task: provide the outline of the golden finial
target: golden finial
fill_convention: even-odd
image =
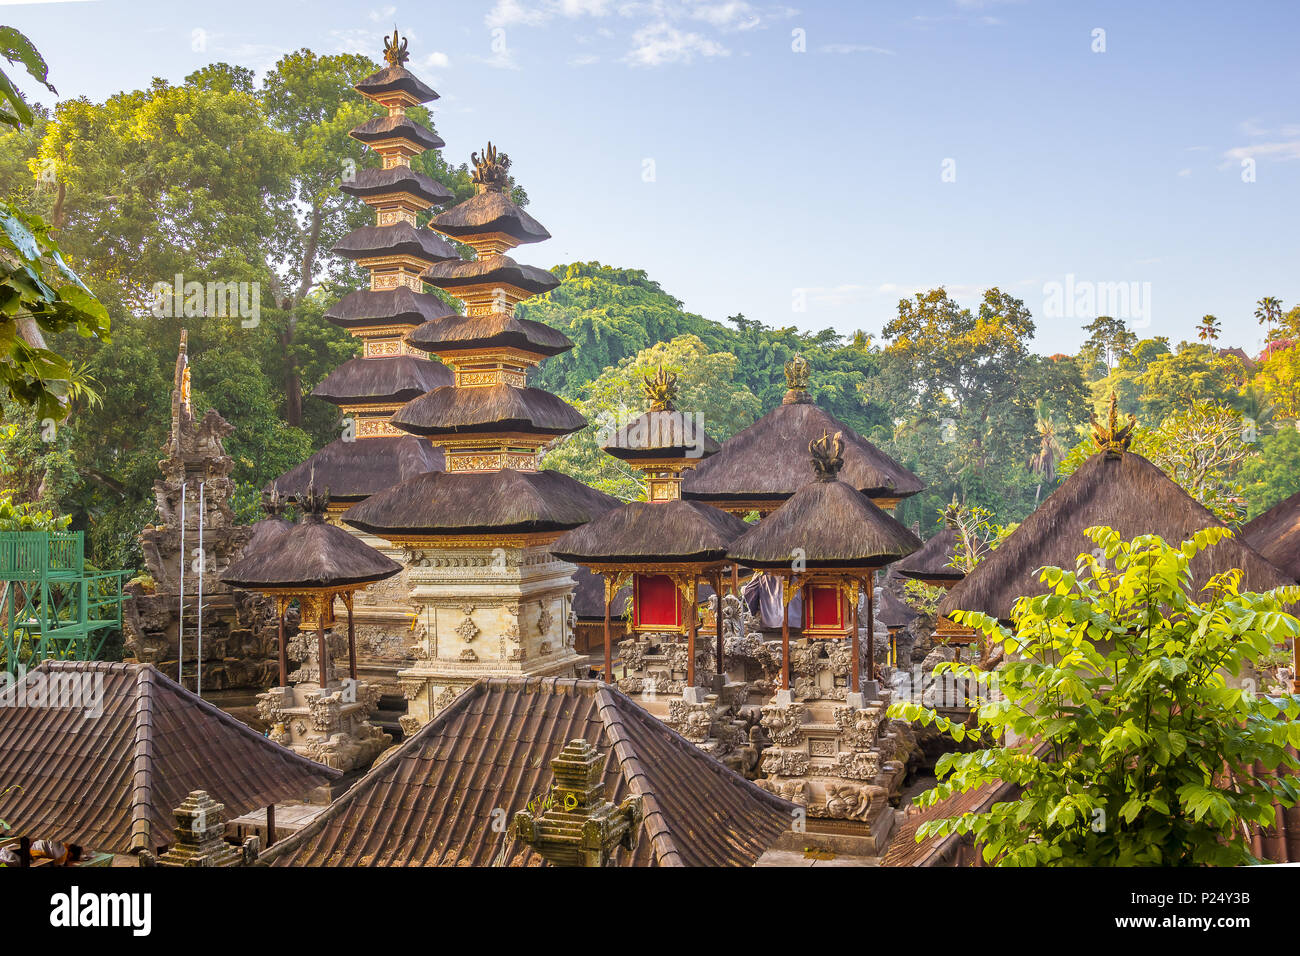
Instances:
[[[503,191],[507,183],[510,160],[507,154],[498,151],[490,141],[481,156],[477,153],[472,153],[471,158],[475,168],[471,178],[479,193],[491,191]]]
[[[810,442],[809,447],[816,481],[828,482],[836,480],[843,463],[842,455],[844,444],[841,431],[831,435],[825,431],[823,436]]]
[[[384,39],[384,60],[392,66],[400,66],[409,60],[408,43],[407,38],[399,38],[398,30],[394,29],[392,36]]]
[[[809,363],[797,352],[785,365],[784,370],[787,386],[787,391],[782,400],[783,405],[808,403],[811,401],[807,393],[810,373]]]
[[[273,518],[281,515],[288,503],[284,496],[278,491],[278,484],[273,483],[270,489],[263,492],[262,505],[264,511],[268,517]]]
[[[1094,413],[1090,413],[1090,421],[1092,429],[1092,436],[1098,450],[1105,452],[1108,458],[1118,459],[1130,446],[1137,421],[1136,416],[1130,415],[1128,423],[1120,426],[1116,395],[1112,392],[1110,396],[1107,422],[1105,426],[1098,422]]]
[[[955,492],[952,501],[941,510],[941,518],[945,526],[952,530],[956,530],[963,509]]]
[[[675,399],[677,395],[677,387],[678,377],[676,373],[668,372],[660,365],[656,373],[642,377],[642,387],[643,393],[650,402],[650,411],[669,411],[673,409]]]

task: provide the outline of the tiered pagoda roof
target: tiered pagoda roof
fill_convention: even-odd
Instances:
[[[555,541],[551,551],[562,559],[588,566],[697,564],[703,566],[724,561],[730,544],[749,528],[740,518],[703,503],[680,499],[681,474],[707,455],[717,452],[718,443],[705,434],[698,418],[673,409],[676,376],[661,369],[656,376],[645,379],[645,389],[652,407],[632,422],[618,429],[603,450],[646,472],[649,501],[625,503]]]
[[[356,90],[388,113],[352,130],[353,137],[368,144],[380,155],[381,167],[362,169],[340,186],[342,192],[358,198],[375,210],[376,223],[353,230],[334,246],[334,252],[370,272],[369,287],[349,294],[327,311],[325,317],[363,341],[363,354],[342,364],[315,388],[311,395],[336,405],[353,421],[348,433],[278,479],[281,492],[303,494],[313,473],[340,507],[443,465],[441,454],[419,439],[392,427],[388,420],[405,402],[452,382],[450,370],[404,343],[411,331],[456,314],[440,297],[425,292],[420,273],[439,262],[459,257],[450,243],[435,233],[417,226],[418,216],[431,206],[449,201],[453,194],[447,187],[410,168],[411,159],[427,149],[442,147],[442,140],[404,114],[406,109],[437,98],[437,94],[406,69],[406,41],[395,34],[385,41],[386,67],[357,83]]]
[[[935,585],[954,583],[965,577],[965,572],[952,566],[956,544],[955,532],[949,527],[945,526],[927,540],[921,549],[898,563],[893,569],[903,576]]]
[[[721,451],[685,477],[682,496],[736,512],[771,511],[807,484],[804,450],[825,433],[841,434],[844,442],[843,467],[839,480],[852,486],[883,507],[892,507],[899,500],[919,492],[924,486],[917,477],[869,441],[813,403],[807,391],[809,368],[802,356],[797,356],[785,367],[788,389],[781,405],[723,443]]]
[[[406,403],[392,418],[391,426],[426,439],[443,451],[446,474],[421,474],[349,510],[343,519],[352,526],[404,544],[451,543],[493,534],[552,537],[582,524],[615,506],[618,501],[563,474],[538,469],[541,449],[556,438],[580,430],[587,422],[572,406],[548,392],[527,386],[527,372],[547,357],[573,347],[566,337],[542,324],[514,317],[516,303],[559,284],[549,272],[516,263],[503,253],[519,244],[547,239],[550,234],[507,195],[509,158],[490,144],[482,155],[473,154],[476,196],[431,220],[431,238],[437,231],[473,249],[476,259],[431,262],[419,278],[465,303],[465,315],[429,320],[405,336],[405,345],[432,353],[453,369],[453,384],[441,385]]]

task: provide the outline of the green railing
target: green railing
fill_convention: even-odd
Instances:
[[[0,668],[13,672],[21,666],[30,668],[47,659],[97,660],[110,636],[122,630],[123,578],[128,572],[87,570],[84,557],[84,536],[82,532],[2,532],[0,540]]]

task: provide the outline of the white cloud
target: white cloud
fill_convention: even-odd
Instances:
[[[697,55],[705,57],[727,56],[730,52],[719,43],[697,33],[681,31],[666,21],[658,21],[638,30],[633,36],[633,46],[624,59],[632,65],[649,67],[675,63],[690,63]]]
[[[375,23],[390,21],[395,15],[397,11],[395,6],[389,5],[376,10],[372,10],[368,15],[370,20]]]
[[[1281,161],[1287,161],[1300,159],[1300,139],[1289,141],[1265,142],[1232,148],[1226,151],[1224,155],[1229,159],[1241,160],[1247,158],[1266,158]]]
[[[445,52],[433,51],[426,56],[421,62],[421,66],[425,69],[429,69],[448,68],[451,64],[448,56]]]

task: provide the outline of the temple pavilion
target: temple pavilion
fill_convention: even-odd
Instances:
[[[310,483],[307,492],[296,497],[303,516],[296,524],[266,528],[221,577],[227,585],[261,593],[275,602],[278,625],[279,685],[258,696],[258,713],[270,728],[270,738],[340,771],[368,765],[392,740],[367,720],[377,707],[379,691],[358,680],[354,613],[355,595],[369,586],[399,574],[402,566],[340,527],[325,522],[329,498]],[[346,610],[348,678],[341,681],[334,663],[333,634],[336,605],[340,600]],[[290,604],[297,602],[299,610],[299,638],[304,665],[290,675],[285,623]]]
[[[917,477],[869,441],[816,405],[809,393],[810,364],[798,354],[784,367],[787,390],[780,405],[724,442],[719,452],[685,475],[681,492],[684,499],[704,501],[741,516],[755,510],[761,515],[771,513],[807,483],[805,453],[809,443],[826,434],[841,434],[844,443],[842,481],[867,495],[879,507],[890,511],[900,500],[920,492],[924,486]]]
[[[882,852],[894,826],[888,800],[897,794],[905,769],[897,740],[883,716],[890,697],[872,678],[873,655],[867,647],[865,680],[858,625],[858,590],[864,590],[870,610],[874,575],[879,568],[919,550],[920,540],[856,488],[841,479],[843,436],[825,434],[807,446],[812,458],[812,479],[781,506],[733,542],[727,555],[734,561],[781,578],[784,609],[780,687],[772,702],[762,707],[762,724],[774,742],[762,755],[763,787],[806,807],[810,818],[831,821],[834,830],[865,839],[867,854]],[[803,594],[802,638],[792,647],[787,609],[796,593]]]
[[[514,315],[517,302],[555,288],[559,281],[547,271],[519,263],[505,253],[519,245],[549,238],[545,229],[518,206],[509,193],[509,157],[492,145],[473,155],[475,196],[432,219],[430,228],[474,250],[472,260],[446,259],[430,265],[420,278],[464,303],[465,312],[419,326],[406,337],[407,344],[435,355],[452,369],[454,380],[404,404],[391,419],[392,426],[440,449],[446,471],[431,469],[372,496],[345,512],[344,522],[406,550],[411,601],[416,605],[416,664],[399,673],[409,707],[402,726],[411,733],[477,679],[486,676],[571,676],[585,661],[575,652],[572,616],[573,566],[554,557],[548,548],[557,537],[618,505],[617,500],[541,465],[542,450],[555,439],[583,428],[586,420],[562,399],[527,384],[528,370],[573,345],[561,332]]]
[[[698,417],[675,409],[676,375],[661,369],[642,383],[651,407],[643,415],[618,429],[603,450],[645,474],[647,500],[626,503],[565,534],[551,547],[554,555],[593,570],[604,577],[604,679],[613,682],[611,605],[623,584],[632,586],[631,617],[627,627],[635,634],[686,634],[684,674],[670,674],[656,693],[670,694],[697,687],[698,585],[702,578],[712,582],[715,593],[721,593],[724,574],[731,567],[726,555],[729,544],[749,527],[740,518],[701,502],[683,501],[680,492],[683,473],[720,447],[704,431]],[[720,691],[724,669],[721,615],[715,615],[713,682]],[[642,690],[642,686],[625,686],[624,690]]]
[[[450,371],[403,341],[412,330],[450,315],[455,311],[436,294],[425,292],[420,274],[434,263],[459,258],[450,244],[439,235],[416,225],[419,215],[454,198],[445,186],[410,167],[414,157],[445,145],[438,135],[405,114],[407,109],[435,101],[439,95],[407,69],[407,41],[394,34],[385,40],[384,68],[356,83],[356,92],[385,112],[352,130],[350,135],[379,155],[379,166],[357,169],[340,184],[341,191],[360,200],[375,211],[375,224],[354,229],[334,246],[334,252],[369,273],[368,285],[343,297],[324,316],[360,340],[363,353],[336,368],[310,394],[339,407],[343,417],[340,437],[276,480],[279,491],[289,496],[304,493],[313,474],[318,487],[330,491],[330,520],[335,521],[346,508],[409,477],[442,467],[442,456],[434,446],[389,424],[392,414],[406,402],[452,380]],[[408,661],[408,638],[411,622],[404,577],[398,577],[362,596],[357,612],[364,672],[373,680],[395,684],[397,670]],[[361,539],[399,559],[401,553],[378,539],[361,534]]]

